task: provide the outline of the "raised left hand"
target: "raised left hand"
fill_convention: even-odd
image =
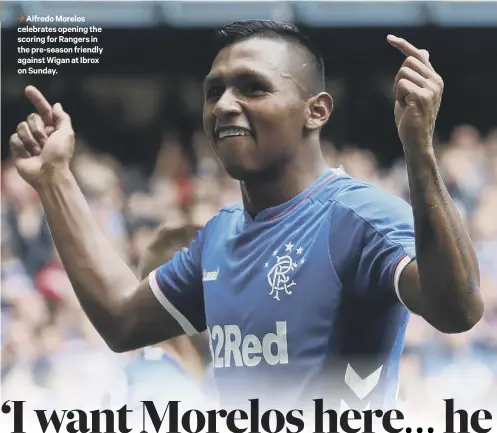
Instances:
[[[429,60],[429,53],[425,50],[420,50],[405,40],[389,34],[387,39],[390,44],[398,49],[407,57],[396,75],[394,84],[395,100],[394,114],[399,136],[405,150],[431,148],[436,119],[440,106],[444,84],[442,78],[436,73]]]

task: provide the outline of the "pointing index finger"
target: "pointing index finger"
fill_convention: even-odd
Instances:
[[[417,48],[413,45],[404,39],[397,37],[393,35],[388,35],[387,39],[390,44],[401,51],[405,56],[411,56],[416,58],[431,68],[431,65],[429,61],[429,53],[425,50],[421,50]]]
[[[25,93],[27,97],[36,109],[40,115],[44,122],[46,126],[54,126],[52,107],[41,92],[37,88],[33,86],[29,86],[25,88]]]

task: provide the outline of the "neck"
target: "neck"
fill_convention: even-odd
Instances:
[[[262,210],[276,206],[290,200],[308,188],[328,167],[320,151],[311,154],[307,159],[299,156],[295,158],[282,168],[275,177],[270,177],[261,180],[241,181],[240,184],[244,206],[247,212],[253,216]]]

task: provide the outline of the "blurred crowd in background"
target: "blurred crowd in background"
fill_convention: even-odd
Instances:
[[[18,175],[8,155],[7,138],[32,109],[22,92],[27,83],[39,87],[51,103],[60,101],[71,116],[77,135],[77,149],[72,168],[103,232],[133,269],[161,225],[176,227],[186,223],[202,225],[224,205],[241,200],[238,183],[227,176],[217,160],[201,128],[202,81],[217,50],[210,33],[221,21],[243,17],[300,18],[322,51],[327,71],[327,86],[336,105],[330,122],[323,130],[322,148],[330,167],[342,165],[348,173],[409,200],[406,168],[392,115],[392,84],[403,57],[384,40],[391,31],[430,51],[430,58],[446,85],[437,124],[436,154],[444,180],[467,225],[478,254],[485,307],[484,318],[470,331],[461,335],[443,335],[416,316],[411,316],[401,368],[399,401],[420,416],[440,409],[443,398],[454,398],[459,409],[497,408],[497,128],[495,114],[496,24],[491,2],[456,2],[381,2],[374,6],[343,2],[243,2],[220,6],[202,2],[127,2],[96,9],[88,2],[36,2],[8,2],[3,5],[2,51],[1,280],[1,372],[3,400],[27,400],[37,409],[53,407],[91,409],[114,404],[113,398],[126,392],[124,372],[140,355],[139,351],[119,355],[110,351],[89,322],[78,303],[54,246],[36,193]],[[19,15],[46,15],[54,12],[85,15],[89,21],[104,28],[97,41],[103,52],[98,65],[62,65],[56,77],[18,75],[17,28]]]
[[[2,167],[1,296],[2,384],[4,395],[10,398],[31,396],[33,404],[63,401],[67,407],[71,403],[100,401],[110,387],[115,387],[115,377],[137,353],[115,354],[108,349],[92,327],[79,306],[52,242],[37,194],[18,175],[11,161],[5,160]],[[481,287],[486,306],[483,320],[471,331],[461,335],[442,335],[417,317],[412,317],[409,325],[401,374],[400,399],[423,413],[443,398],[454,398],[464,407],[479,407],[497,397],[497,217],[497,130],[483,137],[473,126],[461,125],[453,130],[449,142],[436,142],[437,157],[446,184],[467,224],[477,251],[481,268]],[[241,199],[238,183],[227,176],[213,154],[203,133],[199,130],[193,139],[197,164],[193,167],[182,150],[182,145],[169,134],[164,138],[154,171],[146,173],[121,164],[111,156],[96,152],[82,136],[77,136],[77,154],[74,160],[73,170],[103,231],[130,265],[135,268],[142,253],[154,236],[159,225],[165,224],[174,227],[191,222],[202,225],[224,205]],[[331,167],[342,165],[349,174],[377,185],[409,201],[408,184],[405,164],[402,158],[388,167],[380,167],[373,152],[352,147],[336,148],[332,142],[323,140],[323,151]]]

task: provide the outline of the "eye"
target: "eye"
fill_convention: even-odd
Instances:
[[[208,88],[205,93],[205,96],[206,100],[211,101],[215,101],[219,99],[222,95],[224,90],[221,86],[215,86]]]
[[[249,82],[242,87],[242,93],[249,96],[257,96],[265,94],[268,90],[266,86],[261,83],[257,82]]]

